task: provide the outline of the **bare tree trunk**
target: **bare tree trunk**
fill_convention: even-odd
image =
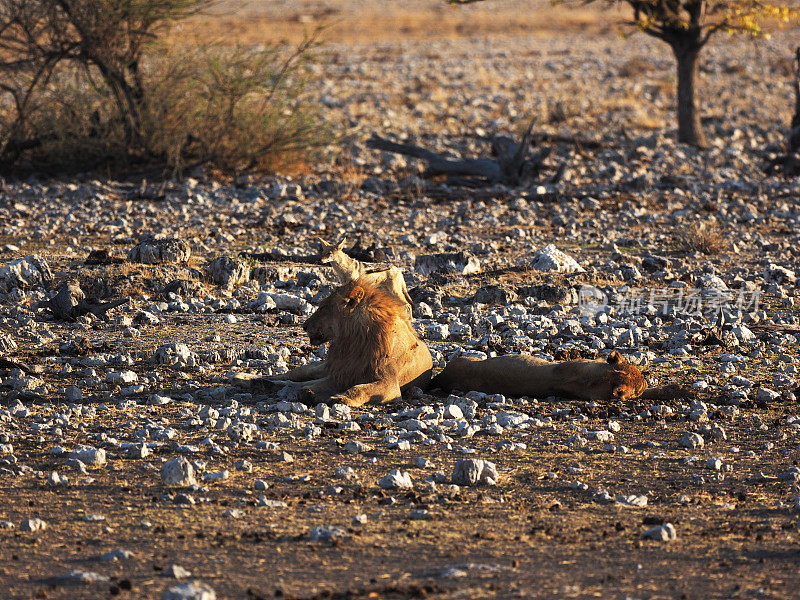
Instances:
[[[794,73],[793,86],[795,97],[795,104],[793,116],[790,125],[790,130],[787,139],[787,155],[791,156],[800,151],[800,46],[795,50],[795,60],[796,58]]]
[[[115,96],[124,120],[127,150],[130,155],[133,151],[143,150],[143,143],[141,122],[139,106],[136,101],[134,92],[125,79],[124,75],[115,76],[112,86],[115,91]]]
[[[689,39],[680,39],[671,45],[677,62],[677,106],[678,128],[678,141],[687,144],[700,148],[706,148],[708,144],[703,132],[696,100],[696,80],[699,55],[702,45],[699,40]]]
[[[114,96],[123,124],[126,148],[129,154],[136,150],[142,150],[143,144],[139,107],[136,102],[134,91],[126,80],[124,74],[116,72],[101,60],[93,56],[91,60],[95,64],[111,90]]]

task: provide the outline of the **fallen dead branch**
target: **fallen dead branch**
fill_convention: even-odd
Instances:
[[[420,146],[395,142],[374,134],[367,142],[368,147],[375,149],[403,155],[422,160],[427,164],[426,177],[445,176],[452,178],[476,178],[491,183],[501,183],[507,185],[518,185],[538,174],[544,161],[550,154],[550,149],[544,148],[529,156],[533,123],[532,121],[519,143],[506,136],[496,136],[492,142],[493,159],[488,157],[453,160]]]
[[[120,299],[107,302],[100,302],[95,299],[88,299],[79,285],[73,282],[64,282],[55,297],[48,301],[39,304],[39,308],[48,309],[56,319],[66,321],[73,321],[80,317],[91,313],[101,319],[105,319],[108,311],[116,307],[126,304],[128,299]]]
[[[281,263],[288,262],[309,265],[316,265],[320,264],[321,254],[309,255],[300,255],[294,254],[288,255],[280,254],[276,252],[267,252],[261,253],[245,252],[239,252],[239,257],[257,262],[264,263],[276,262]]]
[[[131,184],[117,183],[113,185],[105,184],[101,184],[100,188],[113,199],[123,201],[143,201],[160,202],[166,199],[165,191],[167,186],[166,180],[159,185],[149,185],[146,179],[143,179],[141,184]]]

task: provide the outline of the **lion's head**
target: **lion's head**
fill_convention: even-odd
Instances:
[[[614,366],[612,381],[612,395],[622,400],[639,397],[647,388],[647,382],[638,367],[629,363],[617,350],[611,352],[607,358],[607,363]]]
[[[379,376],[387,363],[397,322],[408,319],[405,303],[378,288],[360,279],[354,282],[341,286],[324,299],[303,326],[313,344],[330,343],[326,360],[328,373],[343,389]],[[413,332],[409,325],[408,330]]]
[[[340,326],[350,311],[350,308],[361,289],[351,297],[353,290],[349,290],[350,294],[345,294],[343,288],[338,288],[323,300],[312,315],[305,321],[303,328],[308,335],[312,345],[320,345],[338,339]]]

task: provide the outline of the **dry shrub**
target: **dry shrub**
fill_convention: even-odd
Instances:
[[[44,166],[61,161],[60,151],[67,150],[78,138],[91,140],[86,148],[78,147],[76,154],[62,157],[68,162],[79,157],[84,149],[88,165],[96,148],[114,143],[116,129],[123,129],[125,155],[141,154],[147,150],[142,137],[141,110],[145,95],[142,70],[146,50],[161,31],[178,21],[196,14],[210,4],[211,0],[74,0],[65,3],[48,0],[0,0],[0,107],[0,164],[15,174],[19,163],[40,157]]]
[[[328,144],[331,140],[330,131],[317,113],[317,104],[305,96],[308,75],[307,64],[310,45],[305,43],[289,51],[283,46],[270,46],[257,49],[235,48],[203,48],[168,52],[152,65],[144,114],[145,138],[154,154],[163,156],[174,169],[193,163],[209,163],[227,172],[259,171],[269,170],[292,156],[295,163],[310,150]]]
[[[724,250],[726,246],[725,238],[716,224],[709,222],[695,222],[688,225],[678,232],[678,244],[679,248],[687,252],[699,252],[703,254],[710,255],[718,254]]]
[[[289,157],[299,163],[309,151],[329,143],[330,131],[316,114],[316,102],[305,101],[310,46],[296,47],[269,46],[259,49],[202,48],[158,53],[143,66],[142,81],[144,93],[140,108],[142,148],[130,152],[123,126],[110,91],[96,81],[98,75],[92,71],[65,65],[33,96],[35,108],[26,121],[25,137],[37,142],[12,156],[7,153],[4,167],[48,172],[93,170],[101,167],[115,169],[152,164],[165,165],[174,171],[198,164],[206,164],[225,173],[268,171]],[[0,116],[0,134],[8,122]]]
[[[316,38],[306,38],[296,46],[281,44],[255,47],[203,46],[185,51],[158,41],[158,34],[209,5],[211,0],[76,0],[70,3],[31,2],[19,0],[0,0],[0,170],[17,176],[28,171],[51,172],[167,167],[175,171],[200,163],[230,174],[269,169],[279,160],[300,162],[310,150],[330,141],[323,121],[315,112],[318,105],[305,97]]]
[[[621,77],[630,78],[639,77],[654,70],[655,66],[651,61],[640,56],[634,56],[627,60],[620,68],[619,74]]]
[[[547,122],[553,125],[564,123],[581,113],[580,107],[577,100],[566,98],[547,101]]]
[[[358,165],[351,156],[343,155],[336,160],[338,177],[342,184],[341,199],[347,201],[354,201],[358,199],[359,192],[362,185],[367,178],[367,174],[362,166]]]
[[[62,71],[55,74],[47,87],[32,94],[29,113],[22,126],[15,121],[15,116],[7,112],[0,115],[0,136],[4,140],[10,140],[4,148],[2,159],[2,171],[62,171],[89,170],[102,163],[112,163],[126,154],[115,144],[121,130],[115,122],[116,116],[109,99],[85,84],[77,74]]]

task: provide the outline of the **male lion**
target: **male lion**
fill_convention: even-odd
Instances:
[[[408,386],[427,387],[431,377],[432,359],[427,346],[421,342],[413,328],[404,302],[383,290],[360,279],[337,289],[321,303],[303,326],[313,344],[330,343],[326,359],[298,367],[284,374],[252,382],[257,386],[261,384],[299,384],[301,400],[342,404],[360,406],[368,402],[383,402],[401,398],[401,388]]]
[[[554,395],[581,399],[602,401],[614,398],[625,400],[639,396],[647,389],[647,384],[639,369],[625,360],[617,351],[613,351],[605,360],[575,360],[553,363],[527,355],[507,355],[483,360],[467,357],[456,358],[448,363],[442,372],[432,379],[431,387],[448,391],[455,389],[488,393],[497,393],[509,396],[536,396],[540,397]]]

